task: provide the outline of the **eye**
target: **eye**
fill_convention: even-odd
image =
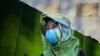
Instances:
[[[58,25],[55,24],[53,24],[53,28],[54,28]]]

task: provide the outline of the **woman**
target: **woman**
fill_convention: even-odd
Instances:
[[[41,33],[43,37],[44,47],[45,49],[42,55],[45,56],[78,56],[78,50],[79,52],[78,48],[79,44],[79,39],[73,36],[74,32],[74,31],[71,27],[71,22],[65,17],[61,15],[51,15],[45,14],[41,16],[41,21],[40,21],[42,25],[41,29]]]

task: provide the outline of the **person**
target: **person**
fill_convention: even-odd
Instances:
[[[74,31],[71,27],[71,23],[69,19],[64,16],[59,14],[55,15],[43,14],[41,17],[40,23],[41,27],[41,33],[43,38],[41,39],[43,39],[44,47],[44,51],[42,55],[40,56],[78,56],[79,50],[78,51],[79,45],[79,39],[74,36]]]

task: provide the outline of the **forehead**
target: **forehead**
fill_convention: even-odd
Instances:
[[[46,23],[55,23],[55,21],[51,20],[50,20]]]

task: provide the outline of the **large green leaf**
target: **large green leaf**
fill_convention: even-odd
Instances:
[[[92,38],[90,37],[92,36],[86,36],[76,31],[73,32],[75,32],[74,36],[78,37],[80,41],[80,48],[81,48],[86,52],[87,56],[100,56],[100,45],[98,41]]]

